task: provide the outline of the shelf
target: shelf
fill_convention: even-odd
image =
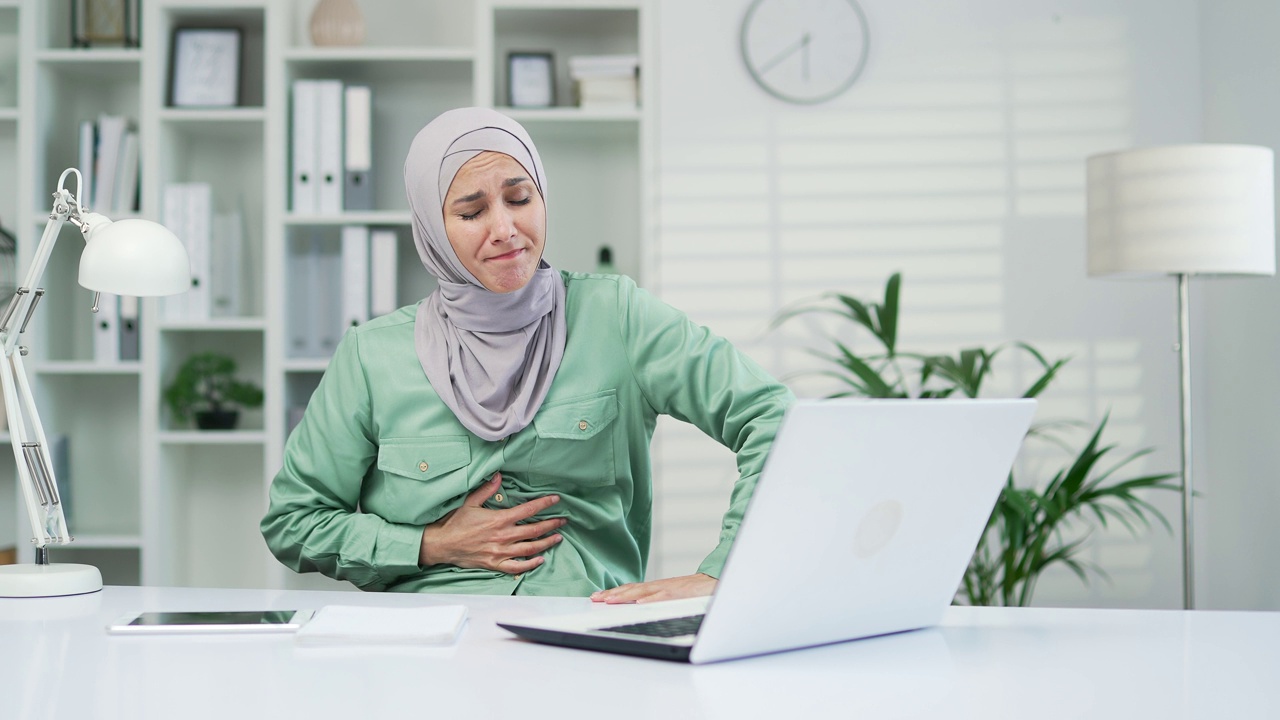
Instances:
[[[159,433],[159,439],[162,444],[169,445],[262,445],[266,439],[266,431],[258,430],[237,430],[227,431],[205,430],[191,430],[189,431],[163,431]]]
[[[285,218],[286,225],[293,226],[369,225],[410,225],[412,221],[411,211],[387,211],[349,212],[338,215],[306,215],[288,214]]]
[[[291,358],[284,361],[284,370],[287,372],[298,372],[302,373],[323,372],[327,369],[329,362],[329,358]]]
[[[43,67],[64,74],[76,76],[80,79],[95,79],[118,80],[125,78],[138,79],[140,74],[142,51],[138,49],[60,49],[39,51],[36,55],[37,62]]]
[[[179,123],[221,123],[226,122],[239,123],[262,122],[266,117],[266,110],[261,107],[236,107],[232,108],[208,108],[200,109],[178,108],[166,108],[159,111],[159,118],[163,121]]]
[[[117,363],[104,363],[93,361],[55,361],[32,363],[37,374],[46,375],[135,375],[141,373],[141,364],[136,361],[125,361]]]
[[[330,62],[351,63],[374,63],[391,62],[395,63],[430,62],[470,62],[474,60],[475,54],[471,48],[453,47],[428,48],[418,47],[356,47],[331,49],[317,48],[295,48],[284,51],[285,61],[299,63],[326,63]]]
[[[143,546],[141,536],[124,534],[114,534],[76,533],[73,519],[69,524],[73,541],[70,545],[54,547],[54,553],[61,549],[69,550],[80,549],[139,549]]]
[[[19,117],[19,111],[17,108],[9,107],[0,108],[0,121],[8,121],[12,122],[17,120]]]
[[[496,107],[498,111],[520,122],[639,122],[641,115],[640,109],[635,107],[601,108],[558,107],[546,108],[530,108]]]
[[[267,325],[263,318],[255,317],[229,318],[212,318],[208,320],[176,321],[164,321],[159,324],[160,330],[173,331],[247,331],[264,330]]]

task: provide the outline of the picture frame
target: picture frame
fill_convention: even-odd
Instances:
[[[553,53],[544,51],[513,51],[508,53],[507,62],[507,93],[509,106],[527,108],[550,107],[555,105],[555,67]]]
[[[71,0],[71,44],[72,48],[113,47],[140,48],[140,0]]]
[[[240,105],[243,44],[243,30],[237,27],[178,27],[174,29],[170,52],[170,70],[169,103],[170,107],[234,107]]]

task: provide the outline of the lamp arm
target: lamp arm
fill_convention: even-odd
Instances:
[[[18,288],[0,320],[0,338],[3,342],[3,362],[0,368],[0,385],[4,392],[4,402],[19,483],[27,509],[36,548],[41,551],[49,543],[71,543],[52,465],[48,459],[46,438],[27,379],[22,357],[27,352],[18,343],[44,290],[38,286],[64,223],[69,220],[84,229],[81,219],[81,208],[76,198],[81,187],[81,175],[77,169],[72,168],[63,172],[59,179],[50,216],[23,285]],[[77,195],[73,195],[64,185],[67,176],[73,174],[77,181]]]

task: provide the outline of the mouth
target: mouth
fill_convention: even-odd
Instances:
[[[486,262],[491,261],[504,261],[516,259],[527,251],[523,248],[518,248],[502,255],[494,256],[486,259]]]

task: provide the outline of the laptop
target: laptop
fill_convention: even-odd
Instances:
[[[902,632],[936,625],[953,599],[1035,412],[1035,400],[835,400],[798,400],[784,417],[712,597],[629,605],[596,605],[585,613],[497,623],[501,627],[525,639],[557,645],[695,663],[706,663]]]

